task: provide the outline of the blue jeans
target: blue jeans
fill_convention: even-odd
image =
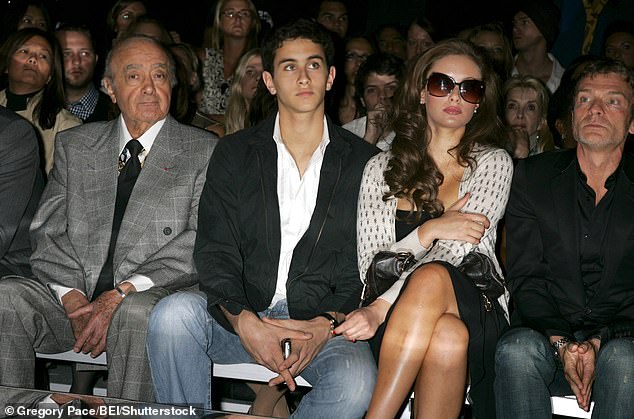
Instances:
[[[552,418],[550,396],[573,395],[572,391],[564,376],[561,364],[554,356],[554,350],[545,336],[534,330],[526,328],[516,328],[509,331],[498,342],[495,358],[496,375],[495,386],[497,419],[548,419]],[[592,391],[592,399],[595,403],[592,419],[632,419],[634,410],[634,338],[622,338],[608,341],[599,351],[595,365],[595,380]]]
[[[151,314],[147,342],[147,347],[157,402],[211,408],[212,364],[256,363],[243,347],[238,336],[227,331],[208,314],[205,294],[198,292],[178,292],[158,302]],[[364,342],[351,343],[340,336],[330,340],[300,375],[314,387],[303,399],[291,417],[300,418],[362,418],[369,404],[376,379],[376,366],[368,344]],[[288,318],[288,308],[285,299],[261,314],[275,318]]]

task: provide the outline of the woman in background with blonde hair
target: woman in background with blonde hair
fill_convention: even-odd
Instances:
[[[212,47],[204,49],[201,59],[203,66],[202,76],[204,85],[200,111],[221,122],[227,106],[230,90],[239,60],[245,52],[257,46],[257,37],[261,26],[257,11],[251,0],[219,0],[216,6],[212,31]]]
[[[526,75],[517,75],[512,77],[505,83],[503,91],[504,105],[504,120],[509,129],[508,140],[506,144],[507,151],[515,158],[523,158],[554,149],[554,142],[547,123],[548,104],[550,94],[545,85],[537,78]]]
[[[261,54],[259,49],[252,49],[243,55],[239,62],[235,72],[234,80],[230,90],[230,94],[227,109],[225,116],[225,133],[230,134],[245,128],[247,115],[250,109],[251,102],[256,93],[258,84],[263,70]]]

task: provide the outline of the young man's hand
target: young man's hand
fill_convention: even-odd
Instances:
[[[301,342],[311,339],[312,335],[301,330],[289,328],[271,321],[266,321],[261,319],[254,313],[244,310],[237,316],[232,316],[225,311],[225,314],[237,333],[245,350],[253,357],[256,362],[279,374],[277,378],[281,378],[279,383],[286,382],[290,390],[295,390],[295,383],[292,374],[287,367],[282,367],[284,359],[280,343],[283,339],[291,338],[293,349]]]
[[[292,348],[290,356],[279,365],[279,375],[268,382],[270,386],[286,383],[292,392],[295,387],[295,383],[293,379],[291,384],[286,378],[286,374],[281,374],[284,372],[289,372],[292,378],[298,376],[310,363],[321,350],[331,336],[330,322],[326,319],[322,317],[317,317],[310,320],[275,319],[263,318],[263,322],[270,325],[275,325],[293,330],[306,332],[312,336],[310,339],[298,341],[292,340]]]

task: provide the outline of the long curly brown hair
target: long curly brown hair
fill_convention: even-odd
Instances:
[[[500,142],[501,121],[497,113],[499,85],[498,77],[480,54],[469,42],[458,39],[451,39],[439,43],[424,53],[409,69],[408,74],[395,102],[393,127],[396,135],[392,145],[392,156],[384,176],[390,190],[384,195],[384,200],[393,197],[407,199],[419,217],[424,211],[435,217],[441,215],[444,210],[442,203],[437,199],[438,189],[445,179],[428,151],[431,136],[429,131],[425,105],[420,104],[420,94],[426,83],[430,69],[437,60],[450,55],[459,55],[466,56],[473,60],[480,68],[485,86],[485,94],[471,120],[466,125],[464,134],[460,142],[454,149],[459,164],[475,170],[475,160],[470,156],[475,143],[499,146]]]

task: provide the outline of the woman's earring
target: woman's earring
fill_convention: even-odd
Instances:
[[[475,108],[473,114],[476,114],[478,109],[479,108]]]

